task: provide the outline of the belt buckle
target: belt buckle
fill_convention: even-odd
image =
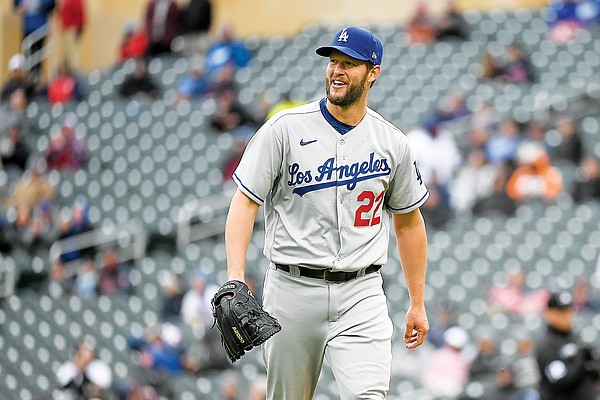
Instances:
[[[334,283],[338,281],[334,281],[327,278],[328,273],[332,273],[334,272],[330,269],[325,269],[323,273],[323,278],[325,282],[330,283]]]

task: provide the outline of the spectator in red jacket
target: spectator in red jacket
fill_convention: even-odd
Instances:
[[[84,28],[85,22],[84,0],[62,0],[60,4],[58,12],[59,20],[62,31],[62,59],[71,65],[79,67],[79,52],[78,43]]]
[[[70,169],[74,171],[83,167],[87,161],[88,155],[87,147],[84,141],[76,137],[75,132],[75,128],[77,121],[76,116],[72,113],[67,113],[64,118],[60,133],[56,137],[52,139],[45,153],[45,157],[48,169]]]
[[[136,22],[130,21],[125,26],[121,43],[119,50],[119,61],[122,62],[131,58],[142,58],[146,54],[148,47],[148,38],[147,31],[139,28]]]
[[[56,76],[51,80],[48,86],[48,99],[51,104],[62,103],[77,102],[81,100],[83,96],[80,85],[77,78],[70,65],[66,62],[63,62],[58,68]]]

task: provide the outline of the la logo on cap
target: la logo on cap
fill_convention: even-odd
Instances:
[[[349,37],[349,36],[346,29],[343,29],[338,38],[338,42],[347,42]]]

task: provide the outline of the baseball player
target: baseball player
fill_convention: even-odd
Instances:
[[[263,289],[263,308],[280,322],[282,331],[261,345],[266,368],[268,399],[309,399],[313,397],[324,359],[328,358],[342,399],[385,399],[389,389],[393,325],[387,308],[380,270],[387,260],[390,229],[394,230],[410,300],[405,322],[404,343],[411,350],[422,344],[429,329],[424,302],[424,290],[427,250],[426,230],[419,208],[429,196],[403,133],[367,106],[368,92],[380,75],[383,50],[380,40],[368,30],[352,26],[339,30],[330,46],[319,47],[315,53],[328,59],[325,79],[326,99],[276,113],[253,136],[233,177],[238,187],[232,199],[226,225],[226,244],[228,279],[243,281],[246,255],[257,210],[264,204],[265,236],[264,254],[270,262]]]

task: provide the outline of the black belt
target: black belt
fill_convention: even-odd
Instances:
[[[313,269],[302,267],[297,267],[300,272],[300,276],[319,279],[322,279],[328,282],[345,282],[357,278],[359,271],[348,272],[342,271],[332,271],[328,269]],[[371,265],[364,270],[364,275],[376,272],[381,269],[381,265]],[[289,265],[275,264],[277,269],[290,273],[291,269]]]

